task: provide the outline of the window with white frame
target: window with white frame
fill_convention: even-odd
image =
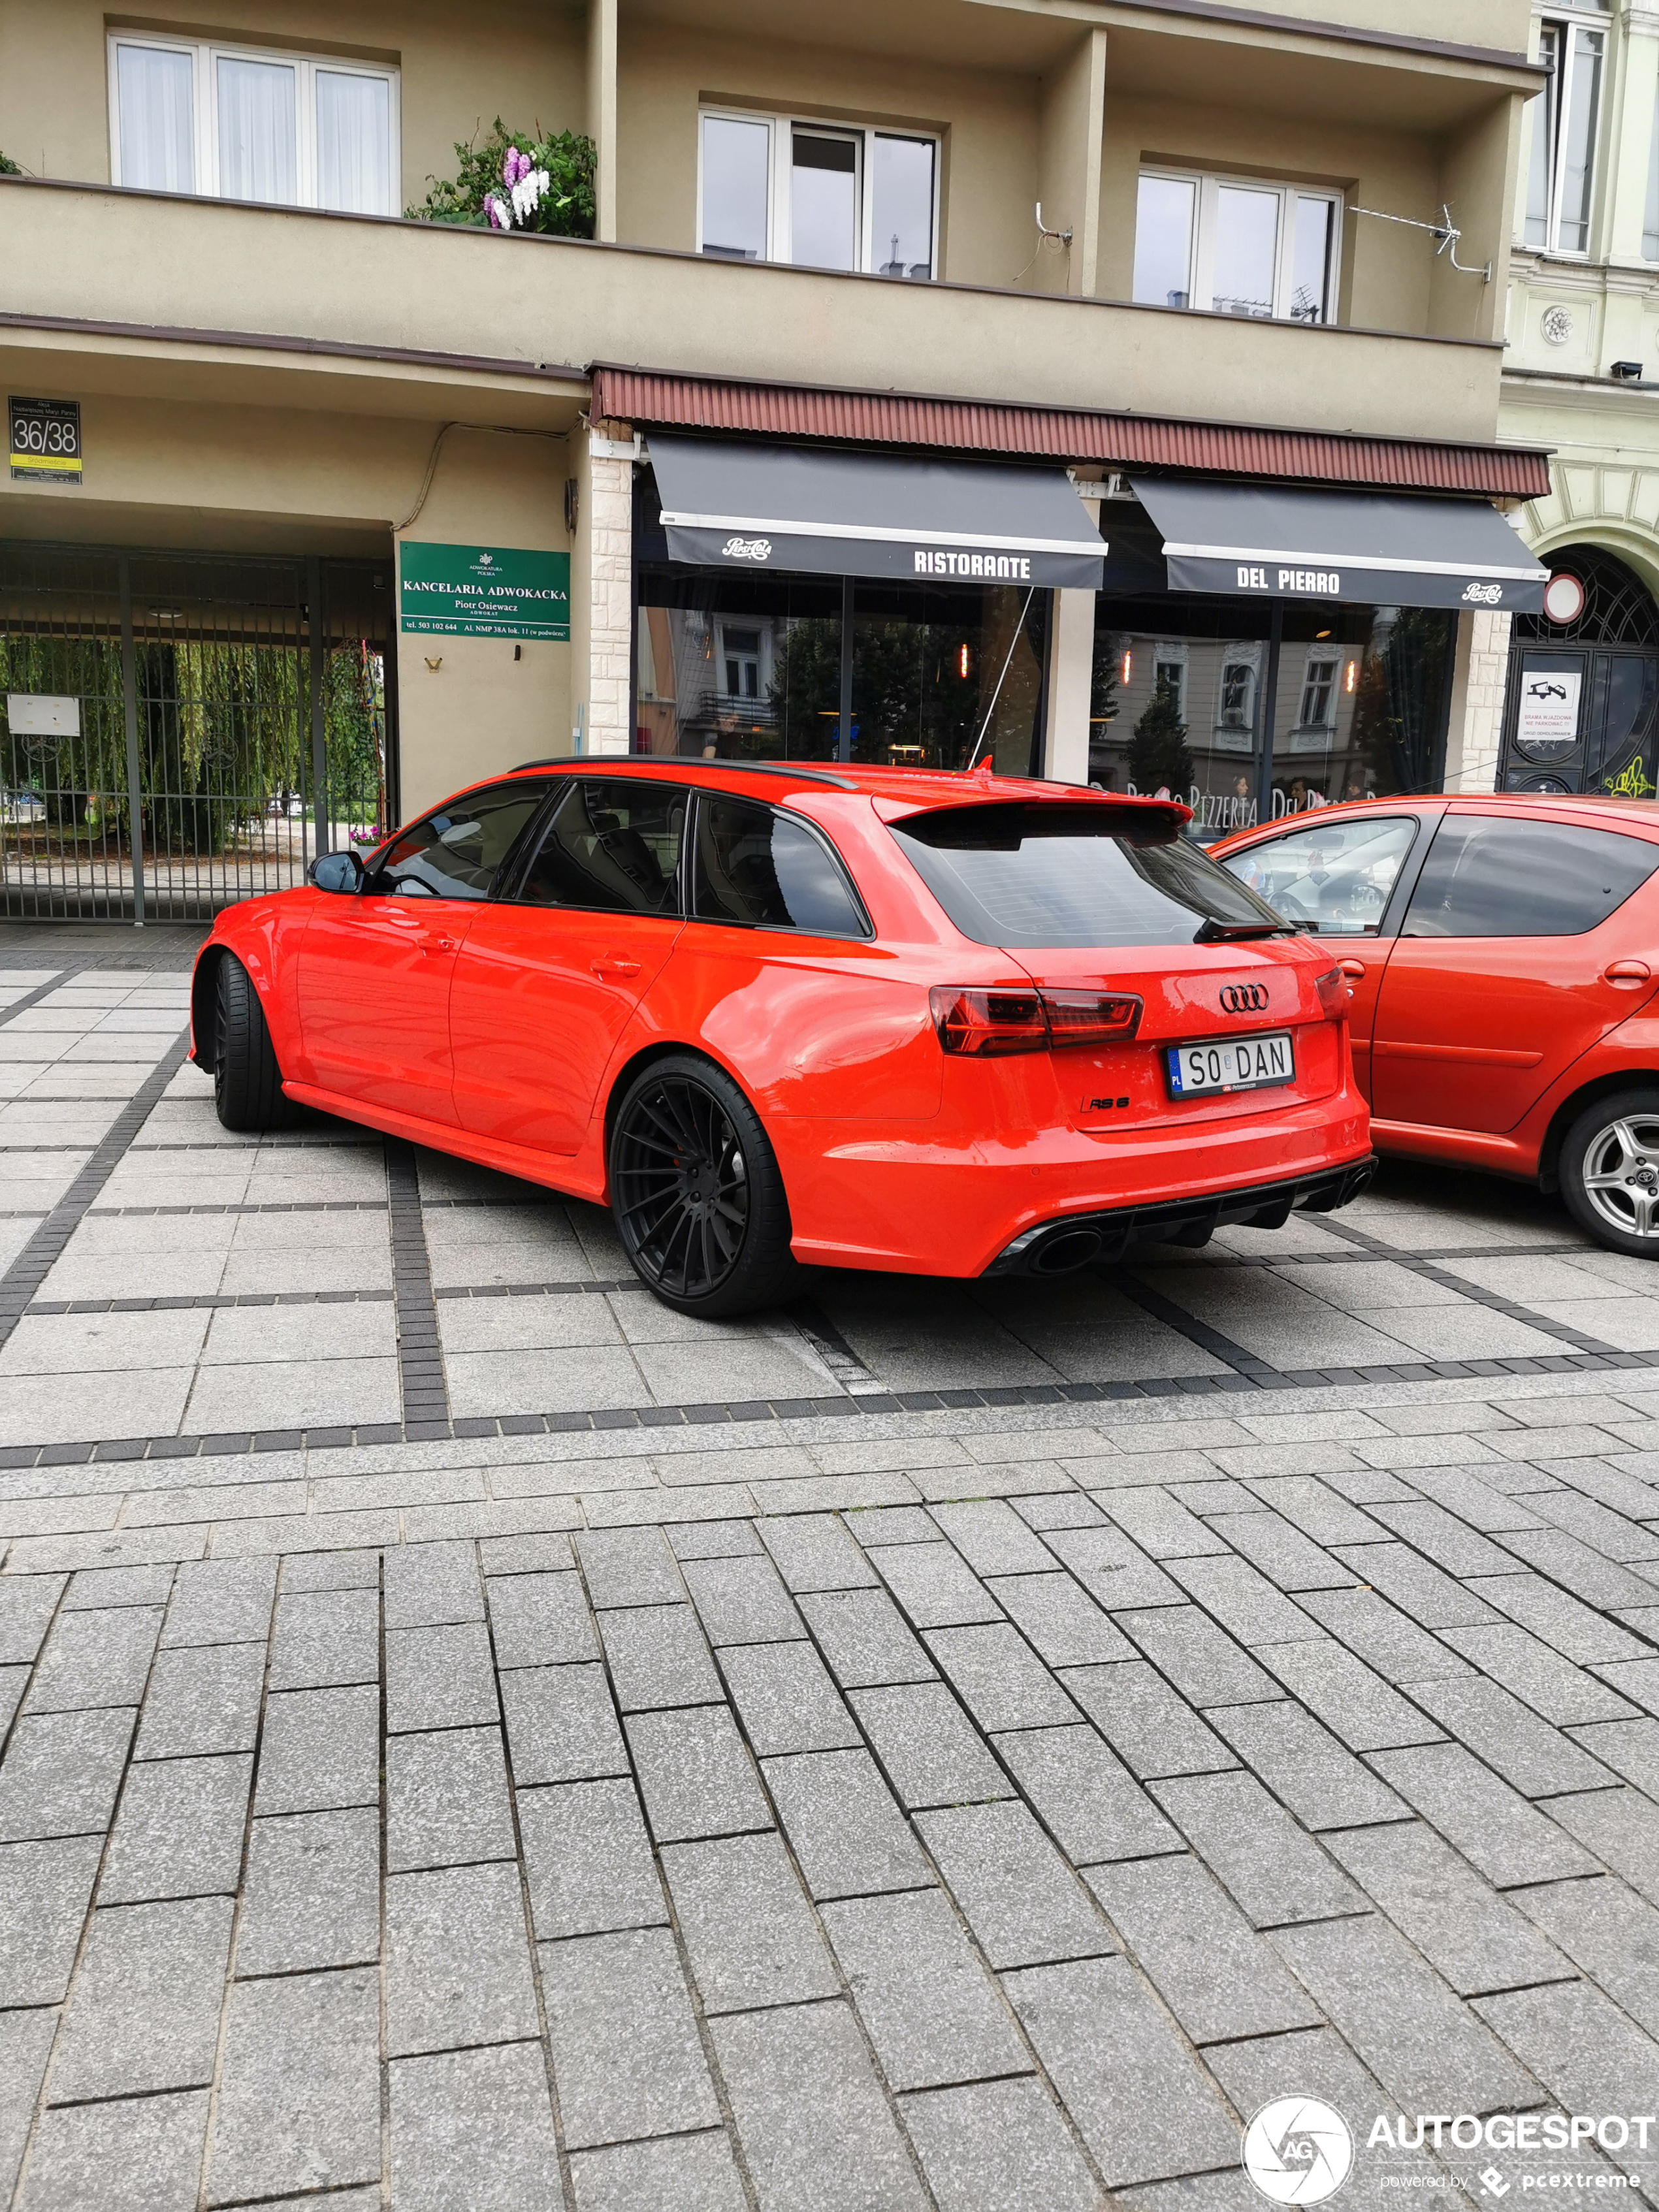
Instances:
[[[1218,750],[1249,751],[1253,750],[1257,690],[1259,647],[1229,648],[1222,659],[1217,696],[1215,742]]]
[[[1522,237],[1528,248],[1582,255],[1589,252],[1607,33],[1597,23],[1565,16],[1545,18],[1540,27],[1539,60],[1549,73],[1544,88],[1529,103],[1527,199]]]
[[[925,281],[933,278],[936,263],[939,142],[928,137],[774,116],[709,112],[700,117],[698,240],[700,252],[713,258],[790,262],[800,265]]]
[[[1340,193],[1247,179],[1147,169],[1139,177],[1133,296],[1137,303],[1200,309],[1249,318],[1276,318],[1322,325],[1334,317],[1342,205]]]
[[[112,175],[120,186],[374,215],[393,215],[399,198],[398,72],[335,58],[117,33],[109,40]]]
[[[1334,651],[1310,653],[1305,666],[1297,728],[1308,732],[1326,732],[1334,727],[1337,675],[1340,654]]]
[[[1659,261],[1659,96],[1656,96],[1650,145],[1642,249],[1643,257],[1649,261]]]

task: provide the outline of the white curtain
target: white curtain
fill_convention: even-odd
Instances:
[[[188,193],[195,190],[192,78],[192,58],[186,53],[121,43],[116,51],[119,121],[121,184],[126,187]]]
[[[295,67],[221,56],[217,62],[217,111],[219,148],[219,191],[228,198],[290,204],[297,203]]]
[[[319,203],[325,209],[375,215],[391,215],[391,140],[390,88],[386,79],[318,68],[316,74],[316,109]]]

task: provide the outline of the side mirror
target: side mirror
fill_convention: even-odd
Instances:
[[[362,889],[364,878],[362,862],[355,850],[346,849],[319,855],[310,864],[307,873],[310,881],[319,890],[333,893],[356,894]]]

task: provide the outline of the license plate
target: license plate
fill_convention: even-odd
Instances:
[[[1170,1087],[1173,1097],[1182,1097],[1287,1085],[1294,1079],[1292,1038],[1288,1031],[1168,1048],[1167,1061]]]

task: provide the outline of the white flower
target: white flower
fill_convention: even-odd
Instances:
[[[523,175],[510,188],[514,211],[521,224],[526,223],[550,185],[550,173],[544,169],[538,169]]]

